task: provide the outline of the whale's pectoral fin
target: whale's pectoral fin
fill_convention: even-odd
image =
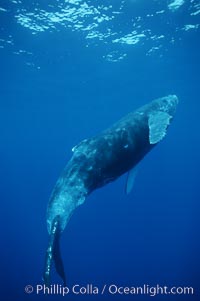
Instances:
[[[127,178],[125,192],[126,190],[126,194],[129,194],[131,191],[134,185],[136,176],[137,174],[138,169],[137,166],[133,168],[128,172]]]
[[[166,112],[158,111],[154,111],[156,112],[152,112],[149,116],[148,122],[149,128],[149,140],[150,144],[155,144],[162,140],[165,137],[167,128],[170,123],[170,119],[173,117]]]
[[[61,255],[60,248],[60,231],[58,231],[58,232],[55,236],[55,241],[53,251],[53,257],[55,265],[56,270],[59,275],[62,279],[63,281],[63,285],[66,286],[66,279],[65,274],[64,267]]]
[[[66,279],[64,270],[64,266],[62,260],[60,252],[60,217],[56,216],[52,224],[48,248],[47,247],[45,262],[44,281],[46,286],[50,286],[50,276],[52,264],[53,260],[54,261],[56,270],[59,275],[63,280],[65,286],[66,284]]]

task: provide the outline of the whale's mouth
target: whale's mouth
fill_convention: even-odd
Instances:
[[[46,253],[45,261],[44,276],[43,275],[44,282],[47,287],[50,286],[50,279],[51,269],[53,261],[54,261],[55,267],[57,272],[62,279],[65,287],[66,284],[66,280],[63,262],[61,257],[60,246],[60,236],[61,232],[60,223],[60,217],[58,214],[54,219],[52,225],[50,233],[49,242],[48,247]]]

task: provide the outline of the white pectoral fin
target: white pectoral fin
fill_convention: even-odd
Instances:
[[[167,128],[170,123],[170,118],[171,120],[172,116],[165,112],[159,111],[154,111],[156,112],[152,112],[149,116],[148,122],[149,128],[149,140],[150,144],[155,144],[162,140],[165,137]]]
[[[137,167],[132,168],[129,172],[128,172],[126,184],[126,194],[129,194],[131,191],[134,185],[136,176],[137,174],[137,169],[138,171]]]

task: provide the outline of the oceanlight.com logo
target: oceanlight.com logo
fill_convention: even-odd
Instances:
[[[159,295],[194,295],[194,288],[189,286],[185,287],[176,287],[160,286],[159,284],[152,286],[145,284],[141,286],[122,286],[114,284],[105,284],[101,286],[97,286],[93,284],[89,284],[83,285],[76,284],[70,287],[64,286],[58,284],[54,284],[49,286],[43,284],[39,284],[35,286],[30,285],[26,285],[25,291],[28,295],[33,293],[37,295],[59,295],[64,297],[69,294],[80,295],[101,295],[105,294],[110,295],[148,295],[152,297]]]

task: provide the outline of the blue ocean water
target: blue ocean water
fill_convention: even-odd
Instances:
[[[45,1],[0,0],[0,79],[1,180],[1,300],[79,300],[150,300],[155,298],[161,300],[199,300],[200,254],[199,232],[200,228],[199,215],[200,211],[199,172],[200,161],[199,90],[200,46],[199,34],[200,22],[200,1],[190,0],[161,1],[157,0],[113,0],[105,1],[75,0]],[[77,283],[83,286],[90,284],[102,288],[106,283],[126,287],[149,285],[155,286],[182,287],[194,287],[194,295],[161,295],[99,294],[72,294],[64,296],[57,294],[48,295],[24,292],[27,285],[43,284],[44,257],[48,242],[48,235],[46,227],[46,209],[49,197],[57,179],[72,154],[71,149],[82,140],[102,131],[129,112],[154,99],[169,94],[176,94],[180,100],[175,118],[164,140],[141,162],[133,191],[127,197],[125,193],[126,175],[91,194],[83,205],[77,209],[62,236],[61,249],[67,277],[67,283],[70,287]],[[61,279],[52,271],[52,284],[61,284]]]

